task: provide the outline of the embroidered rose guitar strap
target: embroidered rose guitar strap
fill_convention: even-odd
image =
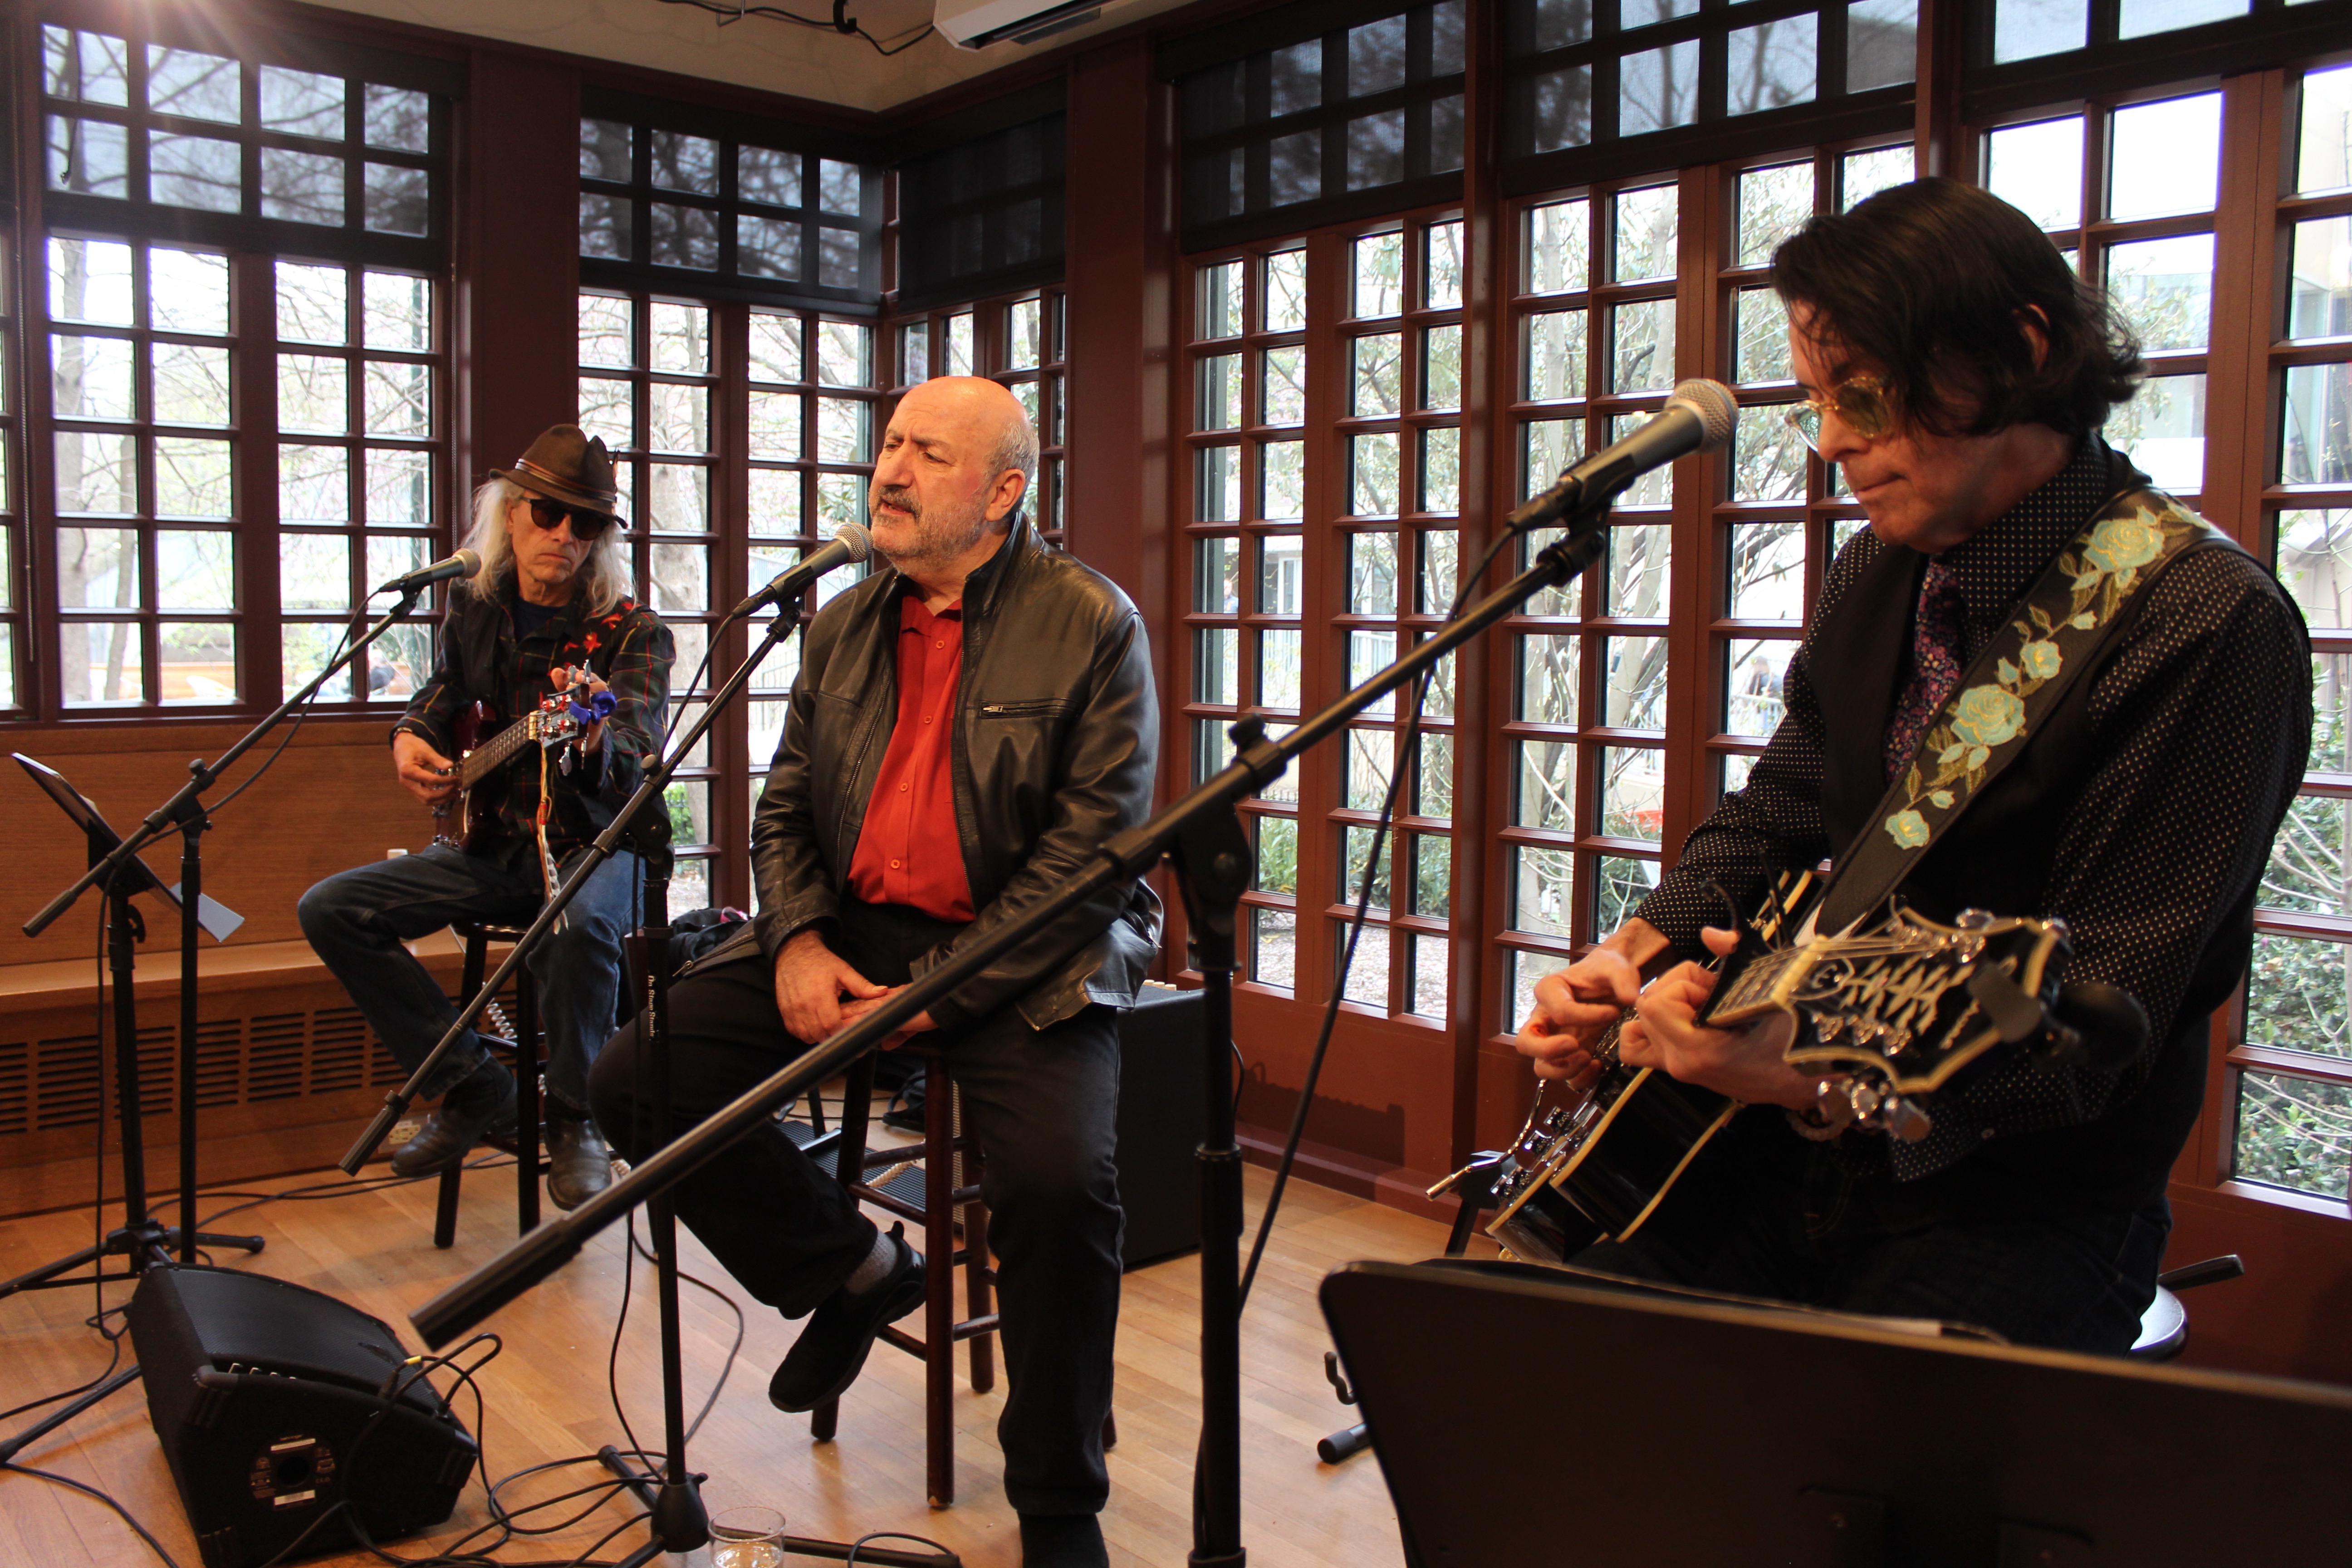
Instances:
[[[1840,859],[1816,927],[1824,933],[1840,932],[1874,912],[1894,893],[1918,860],[1992,779],[2022,752],[2035,731],[2119,623],[2132,598],[2184,552],[2210,542],[2236,547],[2225,535],[2160,492],[2136,488],[2120,493],[2096,513],[2013,608],[2010,620],[1969,665],[1954,693],[1928,725],[1907,768],[1897,777]]]

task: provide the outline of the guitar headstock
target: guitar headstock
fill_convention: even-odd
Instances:
[[[1705,1021],[1717,1027],[1742,1027],[1777,1011],[1793,1016],[1798,1029],[1784,1056],[1791,1066],[1842,1079],[1841,1091],[1865,1122],[1876,1119],[1905,1136],[1924,1136],[1927,1119],[1907,1100],[1934,1090],[2005,1037],[1969,982],[1982,970],[2000,974],[2024,997],[2046,1003],[2055,995],[2060,973],[2071,951],[2063,922],[1965,912],[1948,926],[1906,910],[1869,932],[1822,938],[1763,954],[1747,966],[1713,998]]]

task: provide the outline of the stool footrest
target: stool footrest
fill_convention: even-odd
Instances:
[[[951,1340],[960,1342],[998,1332],[999,1324],[998,1314],[992,1311],[975,1318],[959,1322],[952,1326]],[[892,1325],[886,1325],[878,1332],[881,1340],[919,1359],[927,1357],[926,1341]]]

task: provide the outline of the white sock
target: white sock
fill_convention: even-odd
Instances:
[[[845,1283],[845,1287],[851,1294],[863,1294],[878,1285],[890,1274],[898,1260],[898,1248],[890,1235],[878,1229],[871,1250]]]

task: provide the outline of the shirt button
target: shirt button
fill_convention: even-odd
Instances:
[[[894,858],[889,862],[891,868],[898,868],[901,865],[901,860]]]
[[[935,648],[944,649],[944,643],[942,639],[941,641],[935,641]]]
[[[932,716],[929,715],[925,715],[922,721],[925,724],[929,724],[932,722]]]
[[[909,787],[909,784],[903,781],[899,787],[902,793],[906,792]]]

